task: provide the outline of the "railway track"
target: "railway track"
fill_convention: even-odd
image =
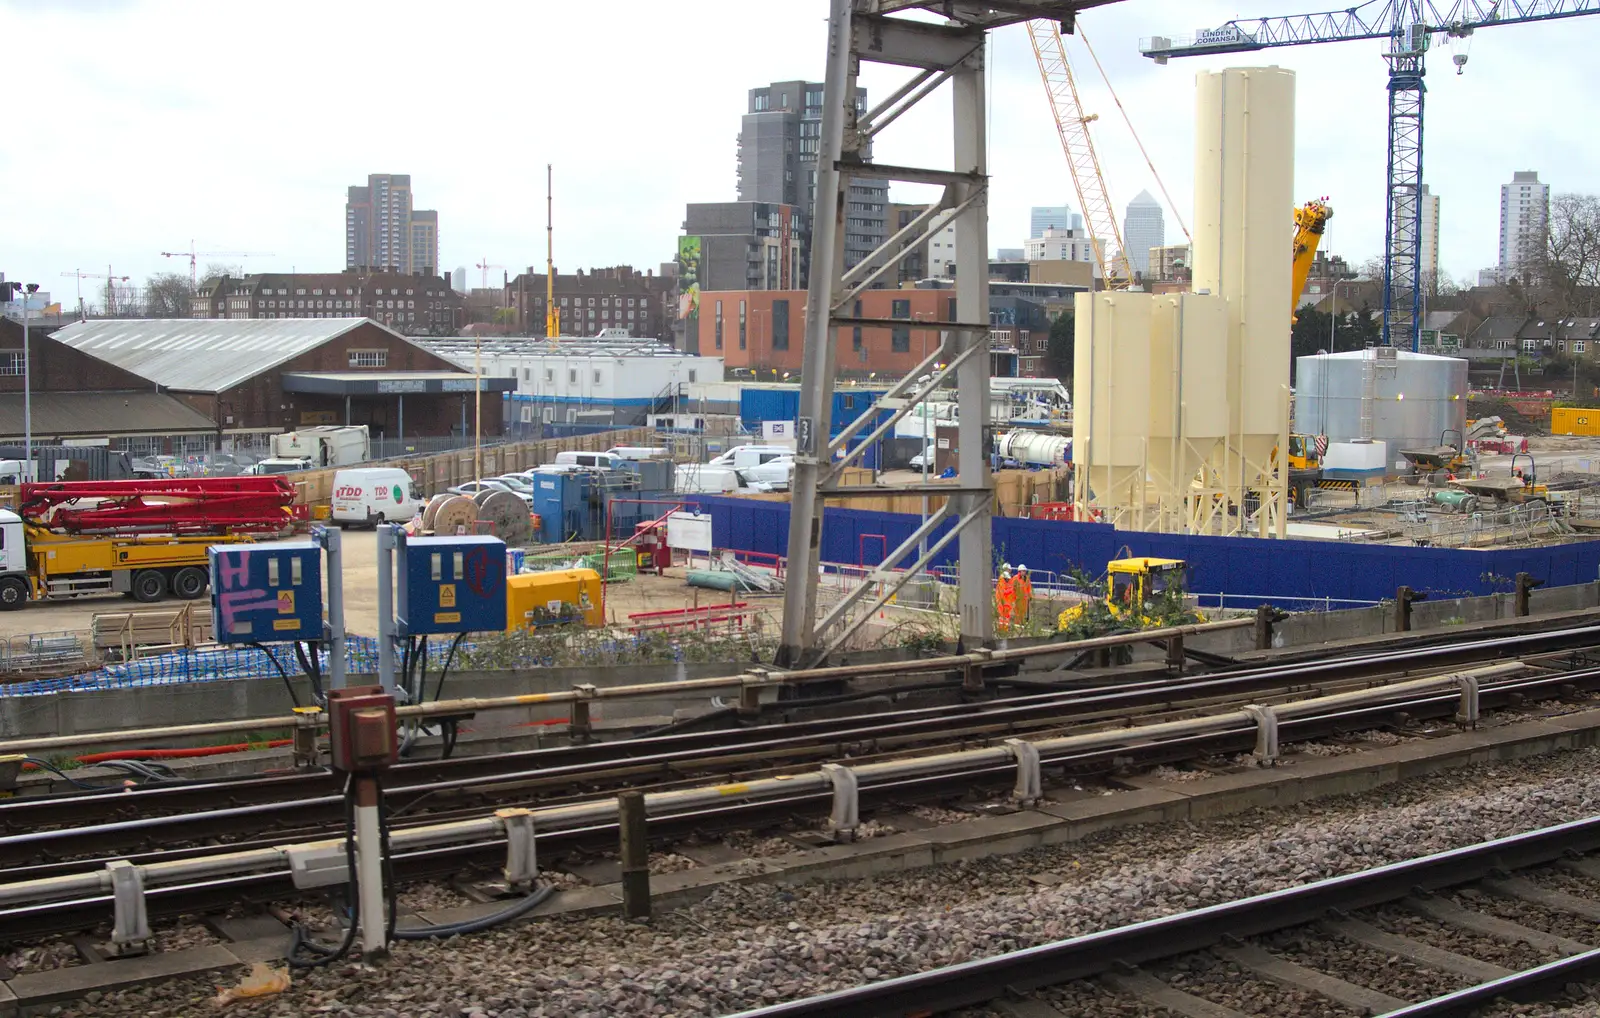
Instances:
[[[1082,1014],[1169,1014],[1200,1018],[1232,1018],[1289,1013],[1286,992],[1304,1015],[1387,1015],[1393,1018],[1467,1018],[1500,1001],[1597,1000],[1585,982],[1600,976],[1600,856],[1600,816],[988,958],[744,1012],[736,1018],[877,1018],[958,1013],[965,1018],[1051,1018]],[[1535,926],[1505,918],[1498,903],[1511,903],[1548,917]],[[1564,876],[1587,888],[1588,894],[1574,892]]]
[[[1112,728],[1236,710],[1245,703],[1267,704],[1356,689],[1444,669],[1488,663],[1514,653],[1531,656],[1548,670],[1527,680],[1490,683],[1482,691],[1487,709],[1600,688],[1600,668],[1579,666],[1600,633],[1586,630],[1532,634],[1314,664],[1244,670],[1227,675],[1149,681],[888,712],[857,718],[834,718],[711,732],[693,732],[488,756],[404,763],[389,771],[385,796],[397,817],[423,816],[432,822],[473,815],[489,805],[534,802],[550,806],[628,787],[660,791],[715,779],[741,782],[824,761],[864,762],[932,748],[956,749],[994,744],[1000,740]],[[51,875],[79,860],[132,854],[135,859],[178,859],[223,844],[249,845],[336,836],[341,808],[335,780],[327,771],[142,788],[113,794],[79,794],[0,801],[0,865],[20,873]],[[1416,719],[1449,715],[1454,709],[1448,697],[1425,697],[1372,707],[1323,722],[1300,722],[1285,731],[1295,739],[1317,738],[1364,726],[1393,724],[1397,712]],[[1243,731],[1192,742],[1144,747],[1132,755],[1144,766],[1249,749],[1254,735]],[[1131,754],[1108,750],[1062,765],[1059,773],[1079,778],[1104,773]]]
[[[1258,747],[1258,727],[1236,714],[1205,720],[1205,733],[1181,732],[1162,738],[1126,737],[1137,729],[1092,736],[1060,739],[1058,750],[1047,740],[1039,741],[1039,771],[1046,787],[1070,775],[1128,765],[1140,766],[1242,752]],[[756,831],[828,816],[836,801],[832,791],[788,777],[775,782],[783,792],[730,802],[725,788],[712,789],[716,794],[672,807],[674,792],[662,793],[663,806],[651,812],[651,840],[659,847],[732,830]],[[917,771],[920,757],[878,765],[883,776],[863,779],[858,792],[862,813],[912,802],[946,802],[1002,794],[1018,782],[1018,765],[989,751],[970,752],[973,764]],[[425,824],[396,822],[394,868],[403,880],[434,879],[473,870],[491,870],[506,861],[506,839],[495,830],[482,827],[483,809],[461,811],[460,821],[481,833],[470,839],[445,844],[419,836],[454,816],[429,815]],[[1289,742],[1393,723],[1397,712],[1414,719],[1452,718],[1462,705],[1459,693],[1434,686],[1431,692],[1361,697],[1359,706],[1331,700],[1328,708],[1285,718],[1279,725],[1280,737]],[[145,906],[153,917],[219,909],[242,902],[282,901],[304,895],[286,870],[271,872],[218,872],[210,877],[145,889]],[[617,842],[614,800],[602,796],[565,807],[540,805],[549,815],[537,823],[537,849],[541,862],[613,849]],[[0,941],[82,929],[104,920],[112,905],[111,895],[92,891],[54,900],[34,900],[0,910]],[[215,845],[191,846],[14,867],[6,874],[13,883],[94,874],[115,857],[143,866],[218,857]],[[1479,695],[1481,705],[1529,703],[1600,683],[1600,668],[1520,675],[1481,684]],[[264,852],[274,856],[280,845],[332,836],[331,830],[318,827],[229,843],[230,853]],[[106,839],[109,832],[71,831],[74,837]]]

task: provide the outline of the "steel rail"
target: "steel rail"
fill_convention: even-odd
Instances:
[[[1121,964],[1138,965],[1208,948],[1228,937],[1255,936],[1313,922],[1331,910],[1349,911],[1398,901],[1419,890],[1436,891],[1482,879],[1497,869],[1517,870],[1552,862],[1570,853],[1600,850],[1599,816],[1200,909],[909,976],[742,1012],[731,1018],[882,1018],[886,1015],[942,1012],[984,1003],[1006,994],[1098,976]]]
[[[851,787],[915,776],[936,775],[987,765],[1024,767],[1018,746],[1028,746],[1034,758],[1061,751],[1077,751],[1158,741],[1165,737],[1207,733],[1240,723],[1265,723],[1258,710],[1248,708],[1239,712],[1034,740],[1007,740],[1012,744],[934,753],[853,765]],[[646,812],[658,816],[701,808],[728,799],[776,798],[799,792],[838,790],[826,764],[821,770],[725,784],[654,792],[645,795]],[[142,886],[152,886],[197,876],[227,875],[290,865],[295,852],[340,845],[344,839],[334,837],[308,846],[283,845],[152,863],[139,869]],[[1359,705],[1390,702],[1409,693],[1431,692],[1469,677],[1474,696],[1480,681],[1520,673],[1526,666],[1514,661],[1474,670],[1466,675],[1440,675],[1373,689],[1289,702],[1274,707],[1275,717],[1294,718]],[[392,833],[388,842],[398,850],[480,839],[506,831],[509,821],[501,811],[488,816],[403,828]],[[110,888],[111,872],[99,870],[0,884],[0,903],[42,900]],[[533,808],[530,819],[536,831],[606,822],[617,814],[617,798],[607,797],[585,802]]]
[[[1031,704],[1095,703],[1106,709],[1130,709],[1197,696],[1247,692],[1286,680],[1311,689],[1319,679],[1360,677],[1416,668],[1472,663],[1489,654],[1536,655],[1600,645],[1600,625],[1526,634],[1311,663],[1241,670],[1187,680],[1158,679],[1009,698],[1007,703],[1025,711]],[[333,799],[314,797],[330,780],[324,771],[309,775],[252,778],[130,790],[113,795],[81,793],[0,801],[0,830],[34,830],[107,809],[143,817],[187,803],[205,803],[222,797],[241,806],[273,796],[305,806],[327,806]],[[770,737],[755,729],[742,734],[726,732],[688,733],[570,747],[550,747],[491,756],[404,764],[393,770],[398,779],[420,772],[438,776],[438,780],[415,788],[424,792],[458,774],[468,785],[467,775],[512,781],[548,772],[553,767],[588,760],[617,761],[669,747],[726,746],[745,738],[756,745]],[[988,703],[879,714],[875,724],[886,725],[957,714],[989,712]],[[790,723],[809,726],[798,731],[824,732],[859,723],[857,718]]]
[[[1136,698],[1151,693],[1160,698],[1146,703],[1177,711],[1196,707],[1173,696],[1198,685],[1149,684],[1140,690],[1078,691],[963,706],[953,713],[946,707],[901,712],[909,720],[843,720],[856,727],[832,731],[825,740],[760,728],[712,755],[696,748],[635,756],[639,743],[605,743],[620,750],[618,757],[604,763],[536,765],[489,778],[471,777],[413,785],[392,785],[385,794],[400,810],[444,791],[483,793],[495,787],[513,785],[522,793],[646,777],[680,778],[695,773],[718,772],[757,760],[770,766],[778,762],[859,756],[864,748],[883,753],[916,741],[969,739],[1026,734],[1032,729],[1076,719],[1080,724],[1123,717]],[[270,827],[274,820],[335,817],[341,800],[337,794],[304,795],[304,791],[332,786],[333,778],[325,772],[306,778],[299,798],[163,816],[144,815],[72,828],[40,829],[63,809],[105,804],[124,812],[150,813],[141,797],[163,796],[162,788],[129,792],[110,797],[73,797],[63,800],[15,800],[0,805],[6,828],[24,828],[23,832],[0,837],[0,866],[20,866],[37,859],[60,859],[74,853],[64,846],[87,840],[101,851],[115,851],[154,840],[167,843],[236,832],[240,823]],[[550,760],[564,755],[558,751],[531,751],[514,757]],[[1321,687],[1279,689],[1261,702]],[[1065,704],[1079,707],[1079,714],[1067,719],[1058,713]],[[196,788],[177,789],[192,800]],[[1238,704],[1206,703],[1211,710]],[[225,794],[231,791],[226,783],[213,786]]]
[[[740,829],[827,811],[831,793],[813,792],[775,799],[727,803],[650,819],[651,840],[670,843],[675,836]],[[1156,743],[1072,753],[1042,755],[1042,766],[1074,771],[1097,766],[1109,769],[1131,757],[1141,764],[1173,762],[1217,753],[1250,749],[1256,736],[1252,727],[1242,724],[1203,736],[1187,736]],[[152,915],[174,915],[225,906],[239,900],[264,902],[301,896],[286,871],[275,871],[147,890],[147,907]],[[108,894],[0,909],[0,942],[83,929],[104,920]],[[862,805],[942,799],[978,784],[1008,784],[1014,779],[1014,767],[988,765],[970,770],[861,786]],[[468,867],[492,867],[504,862],[505,838],[496,836],[479,841],[396,853],[396,871],[407,880],[446,875]],[[1282,730],[1296,739],[1319,737],[1369,725],[1393,713],[1396,705],[1386,704],[1285,720]],[[536,838],[541,859],[574,848],[587,853],[615,846],[618,828],[614,820],[559,830],[536,830]],[[1547,674],[1483,689],[1485,702],[1523,694],[1537,697],[1566,678]],[[1441,693],[1401,704],[1412,717],[1448,717],[1456,711],[1457,697]],[[57,867],[30,867],[17,876],[55,876]],[[215,851],[207,846],[181,850],[186,857]],[[267,848],[279,842],[263,842],[257,847]]]

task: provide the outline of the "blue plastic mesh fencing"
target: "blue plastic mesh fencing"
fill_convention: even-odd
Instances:
[[[292,646],[278,645],[269,648],[217,647],[153,655],[126,662],[110,664],[90,672],[66,676],[32,679],[0,686],[0,697],[17,697],[57,693],[172,685],[191,682],[280,677],[279,667],[292,677],[303,673]],[[364,637],[349,637],[346,648],[347,673],[376,672],[376,639]],[[323,673],[327,672],[328,654],[323,650],[318,657]]]

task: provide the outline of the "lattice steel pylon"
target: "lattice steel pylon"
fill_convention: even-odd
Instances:
[[[776,665],[807,668],[823,661],[902,587],[957,540],[962,567],[959,586],[960,634],[964,646],[983,646],[993,639],[989,382],[987,108],[984,71],[988,30],[1043,17],[1071,26],[1077,11],[1114,0],[831,0],[806,323],[782,632]],[[879,496],[883,488],[840,486],[842,471],[952,375],[960,404],[956,484],[897,487],[900,492],[945,495],[946,502],[820,619],[816,618],[824,497]],[[893,329],[904,321],[856,316],[851,310],[857,297],[892,272],[917,245],[948,224],[955,225],[956,254],[956,321],[940,322],[940,344],[888,390],[878,405],[889,415],[864,414],[833,435],[830,425],[838,328]],[[942,186],[942,196],[853,268],[845,268],[844,236],[848,189],[855,176]],[[905,112],[948,82],[952,97],[953,165],[947,169],[869,163],[867,146]],[[912,76],[869,111],[857,109],[857,80],[863,61],[911,68]],[[894,16],[906,12],[938,14],[940,22]]]
[[[1056,22],[1039,19],[1028,21],[1027,28],[1060,140],[1064,151],[1096,261],[1107,289],[1126,289],[1132,283],[1132,270],[1089,129],[1098,114],[1084,114],[1061,34]],[[1115,240],[1113,253],[1106,253],[1106,243]]]

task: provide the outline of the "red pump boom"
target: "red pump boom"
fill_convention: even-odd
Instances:
[[[26,483],[21,486],[19,514],[28,522],[59,532],[74,534],[147,534],[196,535],[282,532],[292,524],[295,490],[288,480],[279,475],[147,480]]]

